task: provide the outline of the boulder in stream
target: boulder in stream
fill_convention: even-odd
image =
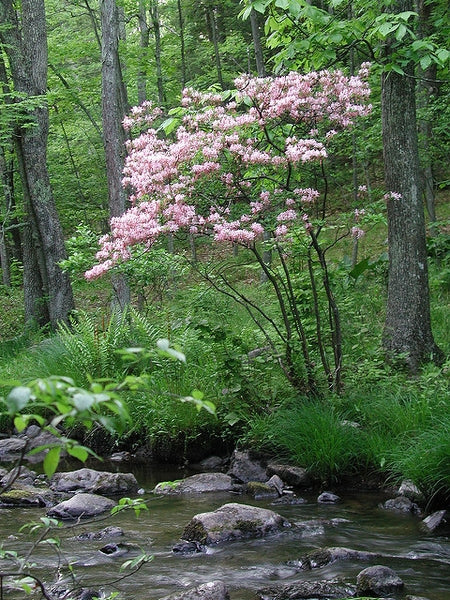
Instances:
[[[357,593],[361,596],[367,596],[386,597],[397,593],[402,590],[404,586],[403,582],[396,572],[388,567],[381,565],[375,565],[362,570],[357,576]]]
[[[25,485],[15,482],[14,487],[0,494],[0,505],[12,507],[13,506],[27,508],[43,507],[47,506],[50,500],[49,490],[46,491],[40,488],[29,485]]]
[[[99,495],[86,493],[80,493],[75,495],[71,498],[62,502],[51,508],[47,511],[47,515],[59,519],[65,520],[83,518],[90,518],[111,510],[117,504],[112,500]]]
[[[233,480],[230,476],[219,472],[217,473],[202,473],[194,475],[178,481],[168,482],[162,482],[156,485],[153,491],[156,494],[160,495],[193,494],[212,492],[231,492],[234,488]]]
[[[163,600],[229,600],[229,595],[227,586],[222,581],[213,581],[201,585],[195,588],[179,593],[173,594],[162,599]]]
[[[183,540],[195,541],[205,545],[250,537],[261,537],[281,531],[290,525],[282,516],[275,512],[267,509],[236,503],[228,503],[212,512],[201,513],[194,516],[192,520],[186,526],[182,535]]]
[[[230,467],[228,474],[243,483],[247,483],[251,481],[262,482],[266,482],[268,478],[266,468],[260,460],[254,459],[251,457],[249,452],[235,450],[232,455],[231,460]]]
[[[435,512],[431,514],[422,521],[422,526],[426,531],[433,532],[438,529],[447,524],[447,510],[441,510]]]
[[[261,600],[293,600],[308,599],[312,598],[317,599],[336,599],[347,598],[355,596],[356,588],[355,586],[336,581],[299,581],[294,583],[269,586],[258,591],[258,598]]]
[[[271,462],[268,464],[267,471],[268,475],[276,475],[289,485],[296,487],[306,487],[311,483],[311,479],[306,469],[299,467]]]
[[[126,493],[135,493],[138,489],[138,484],[134,475],[130,473],[114,473],[99,471],[87,468],[83,468],[75,471],[55,473],[52,478],[50,484],[51,489],[60,492],[73,492],[81,490],[87,492],[104,495],[116,495]]]
[[[398,497],[385,501],[382,508],[399,512],[410,513],[418,515],[422,514],[421,513],[421,509],[416,503],[411,501],[407,496],[398,496]]]
[[[342,547],[329,547],[320,549],[313,550],[300,557],[299,559],[288,562],[288,565],[296,567],[301,570],[309,570],[323,567],[338,561],[346,560],[365,561],[375,559],[379,559],[381,555],[373,552],[363,551]]]

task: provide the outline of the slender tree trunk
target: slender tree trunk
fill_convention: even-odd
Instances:
[[[221,57],[220,56],[218,35],[216,17],[215,12],[215,8],[208,8],[208,18],[210,22],[210,26],[212,38],[214,49],[215,61],[217,73],[217,78],[220,85],[222,89],[225,89],[225,86],[222,73]]]
[[[181,69],[181,86],[183,90],[186,85],[187,77],[185,46],[184,19],[181,2],[181,0],[177,0],[178,19],[179,23],[180,37],[180,47]]]
[[[158,0],[151,0],[150,10],[155,40],[155,57],[157,81],[158,97],[159,105],[164,107],[166,101],[162,71],[161,56],[161,38],[159,14],[159,9]]]
[[[147,70],[146,68],[148,60],[149,36],[149,29],[147,19],[147,15],[146,0],[139,0],[139,13],[138,17],[139,27],[139,41],[140,49],[139,66],[137,78],[138,104],[142,104],[147,98]]]
[[[119,20],[117,6],[115,0],[100,0],[101,11],[102,51],[102,111],[103,137],[105,152],[108,188],[109,214],[111,218],[118,217],[125,211],[127,199],[126,193],[121,183],[125,156],[125,135],[122,122],[127,110],[127,105],[119,57]],[[116,273],[112,278],[112,283],[115,294],[115,303],[121,311],[130,302],[130,293],[128,285],[124,276]]]
[[[425,203],[430,220],[432,223],[436,221],[435,200],[435,191],[431,153],[433,137],[433,127],[431,118],[425,115],[419,121],[421,165],[422,180]],[[419,67],[419,83],[417,93],[419,106],[424,112],[430,106],[432,99],[438,95],[439,90],[436,82],[437,76],[437,65],[433,63],[424,70]],[[431,12],[435,3],[422,0],[417,0],[417,10],[419,17],[419,35],[421,38],[429,36],[434,32],[431,23]]]
[[[24,193],[28,198],[29,217],[32,224],[35,241],[34,248],[39,247],[40,260],[33,260],[35,267],[39,265],[42,286],[39,299],[33,299],[32,305],[36,307],[38,300],[46,306],[43,312],[48,314],[48,320],[54,328],[59,321],[67,321],[74,307],[72,291],[68,275],[61,270],[58,263],[66,257],[62,230],[55,205],[46,164],[48,129],[48,109],[45,99],[47,88],[47,50],[46,27],[44,0],[22,0],[20,15],[16,10],[11,0],[2,0],[0,7],[0,22],[9,25],[0,30],[0,37],[5,46],[15,90],[43,100],[30,111],[29,116],[34,125],[19,130],[16,138]],[[33,290],[26,290],[27,278],[24,276],[25,294],[34,294]],[[41,312],[37,320],[41,321]]]
[[[382,79],[382,117],[383,143],[386,187],[390,197],[387,202],[388,220],[389,266],[388,295],[383,343],[388,356],[401,359],[411,373],[415,373],[424,361],[441,358],[441,353],[434,342],[431,326],[424,216],[423,210],[417,134],[414,65],[410,64],[405,69],[404,76],[393,71],[383,73]],[[392,8],[399,12],[412,9],[409,0],[397,0]]]
[[[258,77],[266,77],[266,71],[264,62],[262,46],[261,39],[261,34],[256,11],[253,8],[250,13],[250,19],[252,35],[253,42],[255,54],[256,66]]]

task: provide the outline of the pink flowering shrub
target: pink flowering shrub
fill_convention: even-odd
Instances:
[[[173,135],[165,135],[160,112],[148,103],[134,109],[124,122],[126,129],[139,129],[139,135],[128,142],[123,184],[130,192],[131,206],[121,217],[111,219],[111,232],[101,238],[97,264],[84,274],[89,280],[97,277],[131,256],[130,248],[141,243],[149,249],[161,235],[185,231],[195,235],[209,235],[217,242],[229,242],[249,248],[260,262],[259,243],[263,238],[287,244],[291,233],[300,227],[311,239],[312,246],[320,252],[312,215],[316,214],[320,195],[318,191],[304,186],[304,171],[308,164],[319,163],[327,159],[327,141],[371,111],[367,101],[370,91],[367,83],[368,67],[363,65],[358,76],[348,77],[340,71],[320,71],[303,75],[295,72],[275,78],[256,78],[244,75],[235,81],[236,88],[226,99],[220,94],[202,93],[189,88],[184,91],[180,108],[175,111],[178,122]],[[289,316],[284,314],[285,326],[289,329]],[[285,311],[290,312],[289,304],[292,300],[286,299]],[[354,227],[353,235],[360,238],[361,232]],[[269,278],[274,285],[275,276],[268,272]],[[308,344],[303,340],[304,355]]]

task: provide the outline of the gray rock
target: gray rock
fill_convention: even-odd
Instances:
[[[124,536],[124,532],[121,527],[113,526],[109,526],[105,528],[96,532],[84,532],[75,537],[77,540],[84,541],[96,541],[103,540],[107,538],[119,537]]]
[[[404,496],[399,496],[395,498],[387,500],[381,507],[388,510],[393,510],[399,512],[407,512],[415,514],[421,514],[421,510],[419,506],[415,503],[411,501],[408,497]]]
[[[251,481],[245,485],[245,492],[257,500],[278,498],[279,494],[275,487],[270,486],[268,483],[264,483]]]
[[[200,473],[175,482],[161,482],[154,488],[153,493],[160,495],[189,494],[195,494],[211,492],[231,492],[234,488],[232,477],[223,473]]]
[[[295,487],[306,487],[310,482],[310,478],[305,468],[281,464],[272,462],[268,464],[267,471],[268,475],[277,475],[286,483]]]
[[[243,483],[247,483],[251,481],[263,482],[267,482],[267,474],[265,466],[260,461],[252,459],[248,452],[235,450],[231,458],[230,468],[228,474]]]
[[[341,499],[339,496],[333,493],[328,491],[325,491],[319,495],[317,499],[318,504],[319,503],[326,504],[333,504],[338,503]]]
[[[410,500],[423,501],[424,499],[424,494],[420,490],[414,483],[413,481],[407,479],[402,482],[398,490],[399,496],[407,496]]]
[[[51,508],[47,512],[48,516],[64,520],[83,518],[89,518],[111,510],[117,504],[112,500],[99,495],[84,493],[79,493],[69,499],[62,502]]]
[[[14,437],[0,440],[0,461],[5,462],[11,462],[16,460],[21,457],[21,456],[24,451],[27,444],[27,440]]]
[[[16,506],[26,508],[42,507],[47,506],[50,499],[49,493],[40,488],[15,482],[13,488],[8,490],[0,495],[0,504],[6,506]]]
[[[347,598],[355,596],[356,587],[351,585],[335,581],[300,581],[293,583],[267,587],[258,591],[258,596],[260,600],[296,600],[312,598],[317,599],[334,599]]]
[[[296,505],[303,504],[307,503],[307,500],[303,498],[299,497],[298,498],[295,494],[291,494],[287,495],[285,494],[274,501],[270,504],[275,506],[282,505]]]
[[[28,485],[32,485],[36,479],[37,473],[29,469],[23,465],[18,466],[20,467],[15,467],[9,471],[6,469],[0,469],[0,488],[3,488],[9,485],[13,485],[15,482]]]
[[[404,586],[403,582],[396,572],[388,567],[381,565],[376,565],[366,568],[357,575],[357,593],[362,596],[387,596],[398,593]]]
[[[62,444],[61,439],[56,435],[48,431],[37,428],[38,432],[36,429],[37,426],[30,426],[22,436],[23,436],[27,443],[27,451],[33,450],[42,446],[52,446],[56,445],[61,446]],[[42,462],[48,452],[48,448],[44,448],[39,452],[32,454],[27,454],[25,457],[27,461],[34,464]],[[62,449],[61,453],[62,457],[66,454],[64,449]]]
[[[229,503],[212,512],[201,513],[194,516],[185,528],[182,537],[186,541],[197,541],[202,544],[210,544],[249,537],[261,537],[278,532],[289,526],[288,522],[279,514],[267,509],[235,503]]]
[[[270,479],[265,483],[269,486],[275,489],[280,497],[282,495],[285,487],[284,483],[280,477],[275,474],[270,477]]]
[[[202,553],[206,552],[207,548],[203,545],[195,541],[191,541],[182,540],[173,547],[172,552],[175,554],[185,555]]]
[[[229,600],[229,595],[227,586],[222,581],[213,581],[201,585],[193,589],[188,590],[184,592],[173,594],[162,599],[163,600]]]
[[[87,492],[105,495],[115,495],[125,493],[133,493],[137,491],[138,487],[137,481],[134,475],[130,473],[114,473],[98,471],[87,468],[83,468],[75,471],[55,473],[52,478],[50,484],[51,489],[60,492],[72,492],[80,490]]]
[[[302,570],[309,570],[329,565],[337,561],[348,560],[353,560],[364,561],[374,559],[379,559],[380,555],[372,552],[355,550],[343,547],[330,547],[326,548],[314,550],[304,555],[297,560],[288,562],[288,566],[294,566]]]
[[[435,512],[431,514],[422,521],[422,526],[428,531],[432,532],[439,528],[447,523],[447,510],[441,510]]]

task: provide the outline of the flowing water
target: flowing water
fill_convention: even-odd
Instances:
[[[152,560],[131,576],[105,588],[109,591],[120,590],[120,597],[129,600],[155,600],[195,585],[217,579],[224,581],[230,587],[231,600],[256,600],[255,589],[278,582],[289,583],[298,579],[323,580],[342,578],[351,583],[355,583],[357,573],[372,563],[340,561],[320,569],[299,573],[286,564],[311,550],[328,546],[339,546],[382,553],[383,557],[374,562],[393,568],[405,582],[405,594],[424,596],[432,600],[450,600],[450,542],[447,536],[426,533],[421,529],[419,518],[380,509],[378,504],[387,498],[377,493],[341,493],[342,501],[335,505],[319,505],[316,500],[318,493],[302,494],[307,503],[287,506],[272,506],[270,501],[256,501],[246,496],[231,496],[227,494],[208,494],[186,497],[155,497],[148,491],[141,497],[148,499],[148,511],[142,511],[138,519],[130,510],[95,523],[82,524],[59,531],[62,554],[60,558],[51,547],[45,545],[35,549],[32,556],[35,563],[33,573],[47,582],[68,577],[64,562],[72,564],[84,587],[95,586],[120,579],[126,572],[120,572],[120,564],[136,553],[114,558],[98,551],[107,542],[135,544],[153,556]],[[277,511],[292,523],[292,527],[281,534],[260,539],[240,541],[214,546],[205,554],[182,556],[173,553],[172,548],[180,538],[185,525],[195,514],[213,510],[230,501],[252,504]],[[28,536],[19,532],[20,526],[44,515],[44,509],[4,509],[0,509],[0,532],[4,549],[14,549],[22,554],[32,548]],[[135,473],[144,490],[150,490],[158,481],[178,479],[190,473],[179,470],[152,470],[141,467]],[[126,536],[102,541],[78,541],[75,536],[87,531],[98,531],[109,524],[122,527]],[[23,594],[8,593],[7,598],[24,598]],[[0,568],[4,569],[7,563],[0,561]]]

